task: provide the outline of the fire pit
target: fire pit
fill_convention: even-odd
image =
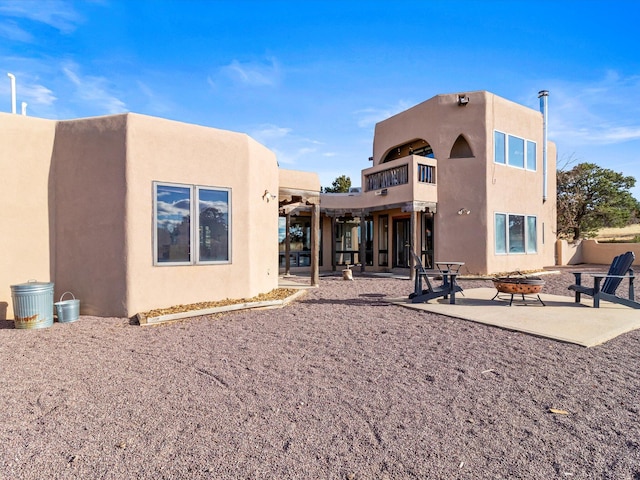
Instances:
[[[496,298],[500,293],[510,294],[511,296],[509,305],[511,306],[514,294],[518,294],[522,295],[522,300],[525,301],[525,295],[536,295],[538,301],[544,305],[545,305],[539,295],[545,283],[545,281],[538,277],[500,277],[492,279],[497,292],[492,300]]]

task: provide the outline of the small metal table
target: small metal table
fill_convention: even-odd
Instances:
[[[456,291],[462,291],[462,288],[457,284],[456,279],[459,273],[460,268],[465,264],[464,262],[448,261],[438,261],[434,262],[443,279],[443,286],[446,290],[448,288],[451,298],[450,299],[450,304],[455,304],[455,295]],[[445,295],[445,300],[449,295]]]

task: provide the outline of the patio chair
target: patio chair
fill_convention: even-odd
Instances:
[[[634,253],[630,251],[615,257],[607,273],[572,272],[575,277],[575,284],[567,287],[575,292],[575,302],[580,303],[581,293],[593,297],[593,308],[599,308],[600,304],[600,300],[621,304],[633,308],[640,308],[640,303],[634,300],[634,273],[631,266],[635,258]],[[616,291],[624,278],[628,278],[628,298],[626,298],[616,295]],[[582,285],[582,274],[589,274],[594,278],[593,287],[587,287]]]
[[[457,283],[455,279],[458,273],[451,271],[441,272],[429,271],[425,269],[419,256],[412,251],[412,255],[415,261],[415,271],[414,292],[408,296],[412,303],[422,303],[435,298],[442,297],[446,299],[449,298],[450,304],[455,304],[455,293],[463,290]],[[429,278],[441,277],[443,282],[441,285],[433,286]],[[423,289],[423,281],[427,287]]]

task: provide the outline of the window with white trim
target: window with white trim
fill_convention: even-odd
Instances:
[[[231,190],[226,188],[153,182],[154,206],[154,265],[184,265],[229,263],[231,259]]]
[[[517,214],[495,213],[495,254],[530,254],[537,253],[537,217]]]
[[[537,147],[536,142],[495,130],[494,133],[494,163],[535,171],[537,162],[536,157]]]

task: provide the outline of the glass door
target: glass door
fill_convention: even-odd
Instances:
[[[406,268],[410,268],[410,220],[409,218],[393,219],[393,258],[394,260],[393,267]]]

